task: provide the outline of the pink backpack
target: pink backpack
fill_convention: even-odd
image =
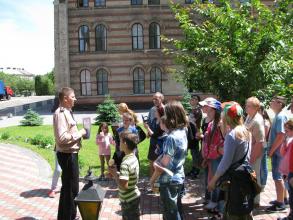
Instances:
[[[224,139],[221,132],[220,127],[217,128],[213,136],[210,146],[206,146],[208,145],[208,138],[212,131],[213,126],[213,122],[210,122],[208,126],[207,130],[204,135],[203,150],[203,157],[206,159],[217,159],[222,154],[219,152],[219,148],[222,148],[224,144]]]

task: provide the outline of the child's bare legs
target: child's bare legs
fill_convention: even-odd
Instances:
[[[107,166],[109,166],[109,162],[110,158],[111,155],[106,155],[104,156],[106,160]]]
[[[103,155],[99,155],[101,164],[101,176],[104,176],[105,166],[105,156]]]
[[[151,178],[154,172],[154,161],[150,160],[149,161],[149,175]]]

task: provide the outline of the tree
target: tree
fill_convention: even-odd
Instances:
[[[281,90],[292,94],[293,88],[288,86],[292,81],[293,76],[292,59],[292,38],[293,34],[292,27],[293,22],[292,17],[292,8],[289,4],[290,0],[284,0],[278,1],[278,6],[270,9],[264,5],[258,0],[251,0],[250,3],[240,4],[231,3],[229,0],[224,0],[218,5],[208,3],[205,4],[197,2],[188,7],[184,7],[178,4],[171,4],[172,9],[183,33],[185,37],[184,39],[164,39],[169,45],[165,52],[174,56],[177,63],[183,66],[183,70],[177,70],[177,78],[181,81],[189,88],[199,91],[213,93],[224,100],[236,100],[243,103],[246,98],[254,94],[269,94],[267,91],[272,89],[277,83]]]
[[[96,124],[100,124],[101,122],[105,122],[110,124],[113,123],[117,122],[119,119],[119,115],[117,107],[115,104],[113,99],[111,99],[110,95],[107,95],[103,103],[99,104],[97,107],[97,113],[98,115],[95,120],[96,120]]]
[[[53,69],[52,71],[44,75],[37,75],[35,78],[35,90],[37,95],[54,95],[55,93],[54,76],[54,74]]]
[[[184,91],[183,96],[181,101],[182,105],[187,113],[189,113],[192,109],[191,105],[190,104],[191,95],[190,94],[188,91]]]
[[[43,118],[41,118],[39,114],[36,112],[30,109],[29,108],[24,116],[24,119],[20,121],[21,125],[26,126],[39,126],[43,124]]]

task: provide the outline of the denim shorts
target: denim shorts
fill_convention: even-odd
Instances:
[[[272,170],[272,174],[273,180],[282,180],[282,175],[280,171],[279,170],[279,166],[282,159],[282,157],[278,152],[274,152],[274,153],[271,159]]]

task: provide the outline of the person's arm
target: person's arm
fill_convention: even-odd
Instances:
[[[121,173],[117,172],[117,170],[116,166],[111,166],[113,167],[109,167],[109,172],[113,177],[119,188],[124,189],[122,190],[127,190],[128,188],[128,183],[129,177],[127,176],[123,176]],[[122,173],[123,172],[122,169],[123,169],[122,166],[123,166],[122,164],[120,169]]]
[[[257,159],[262,156],[263,148],[263,146],[264,142],[257,142],[252,146],[250,160],[250,164],[254,164]]]
[[[65,113],[56,113],[58,114],[54,114],[53,121],[55,131],[55,135],[58,143],[61,144],[69,144],[78,140],[83,136],[87,133],[86,132],[84,128],[76,132],[71,132],[69,131],[66,118]]]
[[[268,157],[272,157],[272,156],[277,149],[282,143],[285,137],[285,134],[281,132],[277,133],[276,137],[272,145],[271,144],[271,148],[268,155],[270,156]]]
[[[149,126],[149,124],[148,123],[144,123],[144,127],[147,131],[148,137],[151,137],[153,134],[154,133]]]

